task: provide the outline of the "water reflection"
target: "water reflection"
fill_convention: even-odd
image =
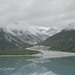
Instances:
[[[71,57],[61,58],[38,58],[30,59],[26,57],[25,58],[23,57],[19,58],[0,58],[0,75],[75,75],[75,57]]]

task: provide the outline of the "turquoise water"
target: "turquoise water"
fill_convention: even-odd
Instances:
[[[71,57],[57,58],[41,58],[27,57],[7,57],[5,58],[0,58],[0,75],[75,75],[75,57]]]

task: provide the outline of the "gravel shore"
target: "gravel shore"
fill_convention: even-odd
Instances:
[[[75,56],[75,53],[66,52],[54,51],[44,51],[40,50],[41,53],[33,55],[31,56],[37,56],[45,58],[52,57],[50,58],[54,57],[52,58],[59,57],[64,57]]]

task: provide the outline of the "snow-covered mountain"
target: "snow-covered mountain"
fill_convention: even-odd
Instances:
[[[43,41],[47,39],[49,37],[57,33],[59,31],[54,28],[47,28],[43,27],[45,28],[41,27],[40,28],[36,27],[32,27],[34,26],[29,27],[26,25],[25,25],[18,23],[13,23],[15,24],[7,25],[5,29],[6,29],[6,31],[13,35],[23,42],[25,43],[32,44],[33,44],[33,45]]]
[[[21,40],[16,37],[8,32],[5,28],[0,28],[0,50],[12,49],[24,47],[29,47],[30,45],[21,41]]]
[[[19,47],[25,46],[26,47],[31,47],[29,46],[37,44],[45,40],[51,36],[52,36],[57,33],[61,31],[61,29],[56,27],[49,27],[51,28],[47,27],[49,28],[45,27],[37,27],[29,25],[32,27],[28,27],[27,25],[24,25],[20,23],[12,23],[12,24],[5,26],[7,27],[0,28],[0,48],[3,49],[3,48],[6,49],[14,48]],[[71,24],[69,25],[64,29],[68,30],[73,29],[71,30],[75,29],[74,26],[75,24]]]

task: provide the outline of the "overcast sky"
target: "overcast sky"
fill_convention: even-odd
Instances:
[[[0,25],[4,26],[8,24],[16,22],[21,22],[21,21],[26,25],[27,23],[30,27],[30,25],[39,26],[50,26],[48,27],[53,26],[65,26],[65,24],[75,22],[75,0],[0,0]]]

